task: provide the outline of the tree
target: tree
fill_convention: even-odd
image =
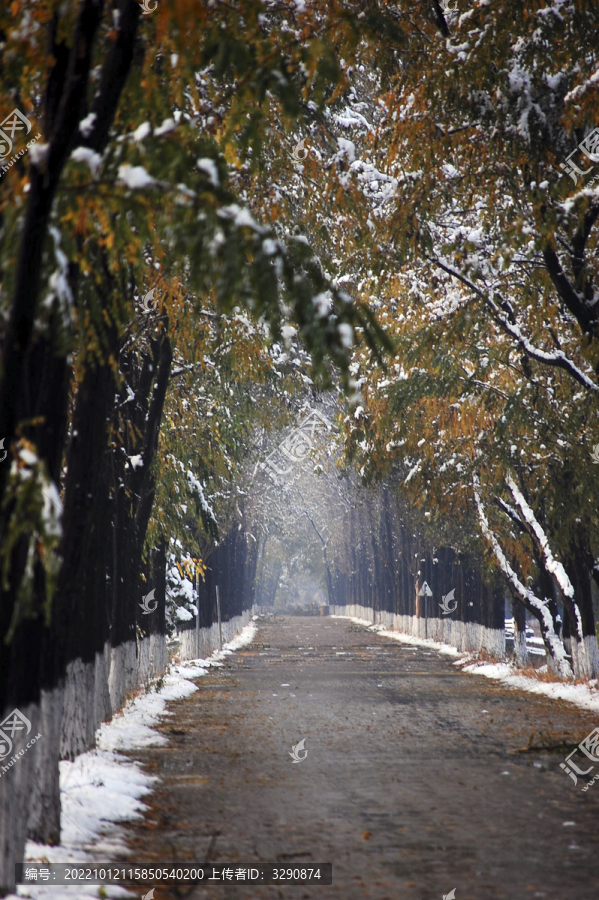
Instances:
[[[347,303],[303,242],[282,243],[242,207],[226,184],[228,154],[250,100],[260,106],[268,92],[286,108],[296,108],[296,90],[284,73],[303,58],[313,58],[312,76],[324,94],[336,72],[319,67],[316,43],[328,26],[298,42],[283,23],[263,29],[260,3],[244,4],[243,10],[201,3],[190,18],[187,2],[174,2],[140,27],[140,4],[121,0],[113,6],[90,2],[57,8],[52,4],[14,4],[0,12],[4,98],[40,130],[41,139],[3,173],[1,206],[3,343],[0,379],[0,431],[14,467],[0,466],[0,543],[2,558],[2,675],[0,689],[3,711],[19,705],[48,723],[40,771],[47,772],[33,826],[37,838],[55,840],[59,830],[57,794],[61,723],[69,722],[66,747],[84,746],[106,709],[106,695],[87,674],[92,666],[103,682],[98,646],[110,627],[116,641],[110,653],[133,643],[134,601],[112,577],[112,611],[107,613],[107,569],[131,563],[131,588],[138,589],[143,540],[154,492],[152,465],[173,350],[176,304],[189,297],[198,316],[208,296],[225,312],[237,304],[265,317],[276,339],[291,316],[298,324],[317,371],[326,375],[328,358],[348,371],[347,329],[363,322],[370,340],[377,340],[369,313]],[[22,768],[23,779],[2,780],[4,818],[0,882],[10,889],[25,838],[31,758]],[[130,345],[136,288],[148,277],[148,264],[163,280],[162,326],[153,338]],[[231,100],[222,111],[221,131],[197,136],[198,117],[182,110],[197,97],[196,85],[209,65]],[[142,389],[139,403],[115,450],[107,447],[124,393],[133,384]],[[66,451],[67,470],[64,484],[62,536],[49,520],[42,491],[57,492]],[[127,536],[126,544],[94,554],[94,529]],[[107,675],[117,704],[131,681]],[[78,591],[73,580],[87,554],[95,559]],[[328,315],[320,316],[312,298],[329,291]],[[261,116],[252,117],[251,150],[257,151]],[[37,647],[36,664],[24,673],[26,648]],[[65,676],[73,688],[66,694],[67,715],[61,713]],[[155,364],[161,372],[155,389],[147,375]],[[57,577],[61,559],[78,563]],[[124,474],[122,448],[132,451]],[[29,475],[20,479],[21,460]],[[144,467],[130,463],[141,455]]]
[[[589,451],[597,442],[597,309],[592,288],[596,277],[596,196],[590,186],[560,176],[559,163],[591,128],[596,51],[589,42],[596,11],[583,4],[572,4],[563,20],[545,14],[542,6],[475,7],[463,15],[424,5],[416,10],[401,3],[396,17],[406,39],[399,53],[403,73],[384,98],[386,114],[371,142],[394,189],[377,211],[374,238],[385,253],[381,317],[398,339],[394,371],[381,371],[364,352],[357,355],[355,372],[366,400],[356,419],[348,419],[349,448],[366,477],[379,477],[397,465],[415,502],[429,504],[433,516],[464,514],[471,530],[476,509],[497,564],[514,587],[503,557],[524,585],[529,578],[546,585],[537,602],[551,610],[550,661],[559,597],[568,623],[566,644],[577,676],[596,674],[597,661],[590,579],[596,579],[597,523],[596,481],[589,466]],[[589,49],[583,67],[578,66],[579,46]],[[579,572],[584,571],[576,587],[567,572]],[[499,509],[490,519],[488,505]]]

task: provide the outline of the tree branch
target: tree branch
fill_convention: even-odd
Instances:
[[[103,13],[103,0],[81,0],[79,14],[64,78],[64,87],[53,118],[46,159],[38,165],[30,162],[30,187],[15,271],[15,283],[12,305],[2,353],[2,369],[0,385],[0,434],[5,438],[7,450],[14,439],[17,425],[19,402],[27,356],[32,340],[40,283],[42,256],[47,231],[48,219],[59,181],[70,150],[71,142],[78,126],[80,112],[87,90],[94,41]],[[0,506],[5,490],[8,465],[0,468]],[[63,83],[62,74],[58,80]]]
[[[597,308],[591,307],[576,290],[563,270],[556,252],[553,248],[547,248],[542,251],[547,271],[561,300],[575,317],[584,333],[589,334],[593,333],[598,323]],[[580,269],[582,269],[582,256],[579,260]]]
[[[438,259],[427,255],[426,258],[457,279],[470,289],[486,303],[492,311],[497,321],[504,329],[508,333],[517,340],[527,356],[546,365],[562,369],[588,390],[599,391],[599,385],[588,376],[571,360],[560,350],[550,353],[534,346],[527,337],[523,335],[510,303],[502,297],[498,291],[494,292],[500,301],[501,307],[484,291],[462,273]]]
[[[473,475],[473,490],[481,531],[490,544],[501,572],[506,579],[514,596],[518,598],[525,606],[538,617],[544,640],[548,650],[555,661],[559,673],[564,677],[572,677],[572,670],[570,664],[566,656],[564,646],[555,632],[553,619],[547,602],[539,598],[527,587],[521,582],[516,573],[510,565],[497,538],[490,527],[480,495],[480,481],[477,475]]]

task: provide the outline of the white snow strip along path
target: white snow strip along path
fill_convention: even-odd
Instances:
[[[371,631],[400,642],[433,649],[443,654],[459,657],[453,664],[462,667],[462,671],[497,680],[515,689],[546,696],[552,699],[567,701],[585,709],[599,712],[599,684],[597,678],[580,685],[567,682],[545,682],[518,673],[518,668],[511,663],[504,662],[496,663],[469,662],[473,657],[469,654],[461,652],[449,645],[429,639],[425,639],[386,629],[382,626],[374,625],[367,620],[349,616],[331,616],[331,618],[343,618],[367,627]]]
[[[164,677],[153,682],[146,693],[133,699],[110,722],[102,724],[97,733],[97,748],[80,755],[73,761],[60,761],[61,817],[61,844],[56,847],[27,842],[25,861],[44,863],[74,863],[88,867],[98,863],[126,861],[128,850],[122,823],[141,817],[146,808],[141,798],[152,791],[157,778],[146,775],[141,766],[117,752],[167,744],[167,739],[153,728],[158,721],[173,714],[166,709],[167,702],[187,697],[197,690],[197,686],[187,679],[206,675],[210,666],[219,667],[225,657],[253,641],[257,629],[252,621],[232,640],[205,660],[190,660],[178,665],[171,665]],[[100,895],[101,885],[60,886],[39,882],[17,886],[17,895],[8,895],[7,900],[14,900],[18,897],[30,897],[36,900],[73,900],[88,897],[132,898],[133,889],[107,884]]]

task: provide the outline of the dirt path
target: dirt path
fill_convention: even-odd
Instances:
[[[494,682],[457,672],[450,658],[379,637],[343,619],[286,618],[261,626],[253,645],[228,657],[227,666],[199,679],[197,693],[172,705],[177,715],[161,727],[170,745],[132,754],[161,778],[145,820],[130,828],[134,860],[155,863],[189,860],[233,865],[258,861],[291,864],[333,863],[333,886],[252,886],[235,883],[155,890],[155,900],[178,896],[198,900],[217,898],[334,898],[338,900],[438,900],[455,888],[455,900],[529,900],[596,900],[599,895],[599,784],[582,794],[559,767],[568,750],[513,753],[539,731],[576,743],[598,724],[590,714],[569,705],[506,689]],[[308,754],[303,762],[293,765],[289,752],[303,737]]]

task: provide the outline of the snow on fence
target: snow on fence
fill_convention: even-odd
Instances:
[[[182,661],[193,659],[206,659],[216,650],[221,649],[221,635],[222,637],[222,645],[231,641],[251,621],[252,609],[246,609],[240,614],[222,622],[219,631],[219,623],[215,622],[211,625],[198,628],[197,617],[193,617],[180,631],[180,657]]]

